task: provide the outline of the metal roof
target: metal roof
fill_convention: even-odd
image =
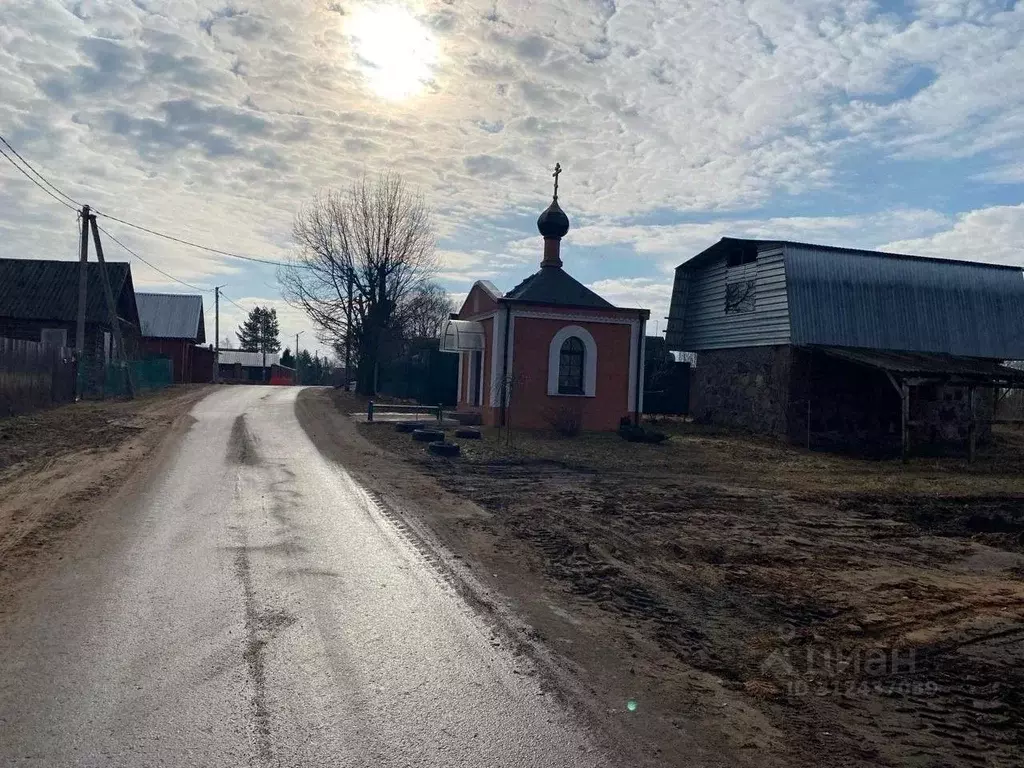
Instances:
[[[831,356],[885,370],[903,377],[939,378],[963,381],[993,382],[1007,384],[1024,384],[1024,370],[1015,369],[993,360],[951,355],[828,347],[811,347]]]
[[[544,267],[524,280],[505,295],[502,300],[529,303],[607,309],[615,309],[613,305],[585,286],[560,268]]]
[[[264,356],[262,352],[250,352],[239,350],[225,350],[223,349],[219,351],[219,363],[229,365],[240,364],[244,367],[263,367]],[[267,367],[280,364],[280,353],[271,353],[267,352],[265,358]]]
[[[873,256],[882,256],[894,259],[905,259],[917,262],[931,262],[943,264],[961,264],[990,266],[995,268],[1021,271],[1022,267],[955,259],[870,250],[777,239],[756,239],[723,237],[718,242],[679,265],[679,268],[687,268],[700,267],[728,254],[749,251],[757,252],[785,247],[790,248],[805,248],[828,253],[858,254]]]
[[[136,292],[136,297],[142,337],[188,339],[196,343],[205,343],[205,333],[202,297],[197,295],[168,294]]]
[[[900,256],[878,252],[841,250],[789,243],[784,248],[785,269],[792,343],[934,353],[961,356],[1000,359],[1024,359],[1024,272],[1019,268],[968,262]]]
[[[2,258],[0,262],[0,316],[32,320],[48,320],[73,322],[77,319],[79,268],[79,261]],[[106,262],[107,272],[118,309],[119,317],[133,324],[138,322],[130,265],[125,262]],[[87,277],[86,322],[106,325],[109,318],[98,262],[87,262]]]

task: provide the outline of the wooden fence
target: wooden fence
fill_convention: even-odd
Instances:
[[[30,341],[0,338],[0,418],[75,400],[75,367],[71,350]]]

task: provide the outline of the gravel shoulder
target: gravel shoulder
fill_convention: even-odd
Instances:
[[[121,490],[162,448],[188,427],[191,407],[212,389],[208,386],[176,387],[125,401],[104,401],[75,403],[0,421],[0,605],[20,586],[20,581],[44,565],[48,558],[61,556],[61,550],[75,538],[97,508]]]
[[[556,655],[562,670],[577,681],[591,716],[636,764],[800,766],[899,765],[1017,765],[1024,731],[1024,444],[1021,432],[1004,432],[973,466],[956,459],[918,459],[908,465],[808,453],[763,440],[679,424],[665,425],[673,439],[661,446],[627,444],[614,435],[588,435],[569,440],[533,433],[506,435],[484,429],[484,441],[464,442],[461,460],[434,458],[389,424],[355,424],[346,414],[362,411],[362,403],[348,394],[309,389],[299,397],[300,417],[314,441],[379,491],[401,501],[489,588],[498,593]]]

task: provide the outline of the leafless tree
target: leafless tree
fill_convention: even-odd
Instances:
[[[425,282],[410,294],[407,300],[400,308],[398,322],[406,338],[438,337],[443,324],[455,310],[454,304],[446,289],[434,282]]]
[[[286,299],[304,310],[335,348],[351,349],[358,361],[357,388],[363,394],[374,394],[377,368],[383,349],[402,334],[402,310],[427,283],[437,267],[432,220],[421,194],[411,187],[397,173],[384,173],[374,179],[361,178],[345,190],[320,191],[296,216],[292,233],[300,251],[295,265],[283,268],[280,277]]]

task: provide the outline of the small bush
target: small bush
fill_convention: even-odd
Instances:
[[[550,409],[545,413],[546,421],[556,433],[564,437],[573,437],[578,435],[582,428],[582,410],[578,407],[573,407],[565,405]]]

